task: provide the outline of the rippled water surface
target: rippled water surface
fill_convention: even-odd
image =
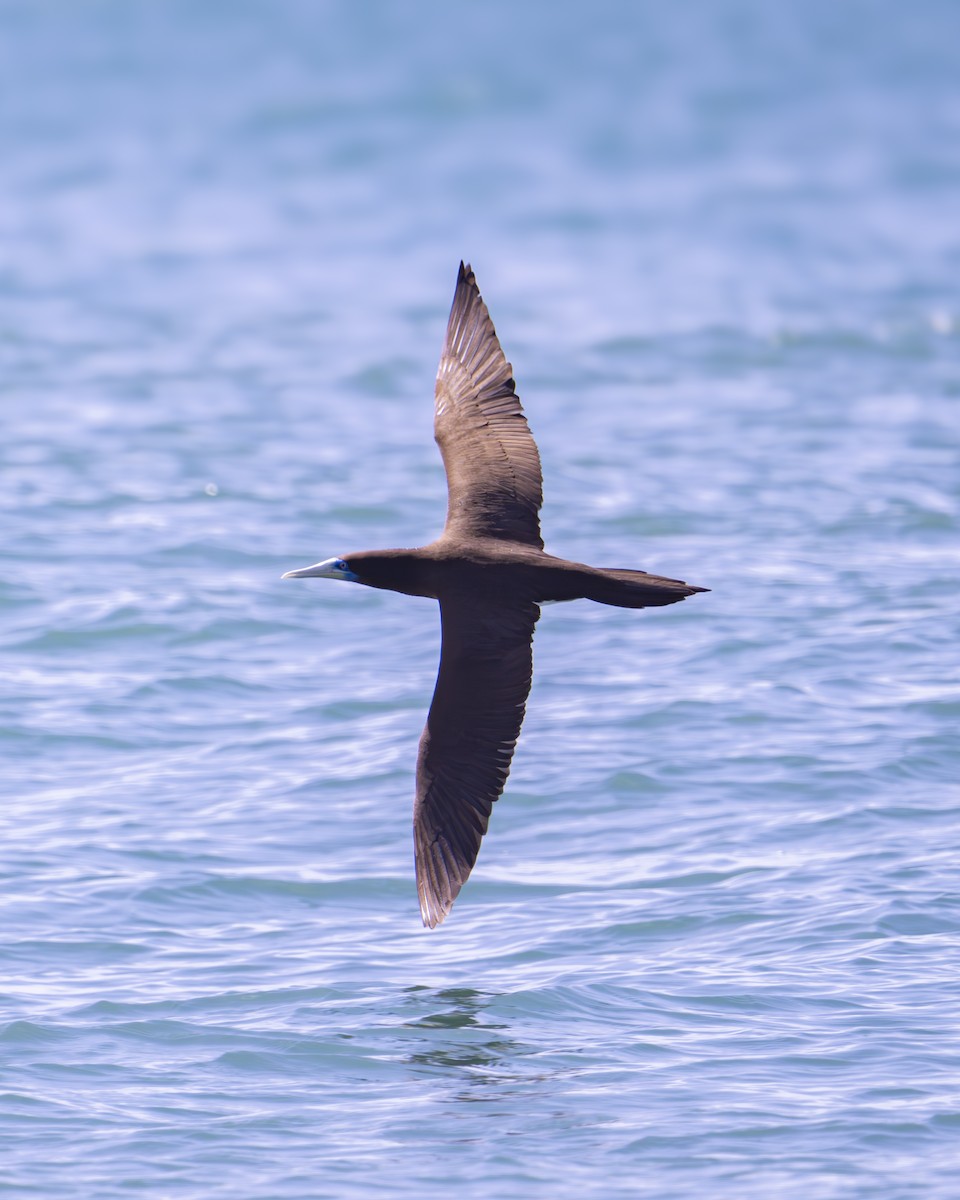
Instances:
[[[0,1007],[0,1186],[6,1195],[276,1200],[397,1196],[954,1198],[960,1169],[960,786],[957,581],[960,564],[960,13],[954,3],[646,4],[129,3],[3,4],[0,244],[0,823],[3,908]],[[429,541],[443,523],[445,477],[431,436],[433,377],[459,258],[472,259],[543,453],[547,547],[570,558],[674,574],[713,590],[674,608],[637,613],[581,604],[546,609],[536,637],[536,679],[514,769],[472,878],[441,930],[420,928],[409,835],[416,745],[436,673],[439,622],[433,603],[280,574],[333,553]]]

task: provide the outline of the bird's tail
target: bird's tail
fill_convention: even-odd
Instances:
[[[595,568],[583,582],[585,598],[604,604],[627,608],[639,608],[668,605],[684,599],[689,596],[710,589],[688,584],[683,581],[654,575],[638,570]]]

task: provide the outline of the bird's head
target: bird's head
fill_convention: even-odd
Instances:
[[[300,578],[317,577],[344,580],[352,582],[359,582],[358,575],[351,569],[347,560],[334,557],[310,566],[286,572],[281,578]]]

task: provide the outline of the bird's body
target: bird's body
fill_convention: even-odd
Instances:
[[[636,570],[595,568],[545,554],[539,528],[542,489],[539,456],[515,391],[510,364],[505,359],[470,267],[461,266],[437,378],[435,428],[448,478],[448,518],[441,538],[422,548],[359,552],[287,574],[292,577],[323,576],[439,600],[443,640],[438,680],[418,753],[414,830],[418,890],[423,921],[431,927],[443,921],[474,864],[492,807],[504,788],[532,677],[532,639],[541,604],[583,598],[630,609],[671,604],[704,589]]]
[[[483,596],[491,603],[521,599],[540,604],[585,598],[620,607],[637,608],[671,604],[700,589],[678,581],[638,571],[592,567],[553,556],[541,550],[520,544],[479,538],[469,542],[443,537],[422,548],[359,552],[349,555],[349,565],[358,582],[371,587],[440,600],[458,594]]]

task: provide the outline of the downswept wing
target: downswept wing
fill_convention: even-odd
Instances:
[[[441,660],[435,691],[419,748],[414,826],[417,883],[423,924],[432,928],[444,920],[476,861],[482,837],[486,831],[492,807],[503,790],[524,715],[532,674],[532,637],[539,610],[535,604],[491,605],[484,598],[462,597],[441,600],[442,636]]]
[[[471,267],[461,264],[436,382],[435,401],[435,436],[444,462],[448,485],[448,507],[445,534],[459,538],[492,537],[543,548],[538,516],[542,501],[542,475],[538,451],[515,390],[511,366],[505,358]]]

